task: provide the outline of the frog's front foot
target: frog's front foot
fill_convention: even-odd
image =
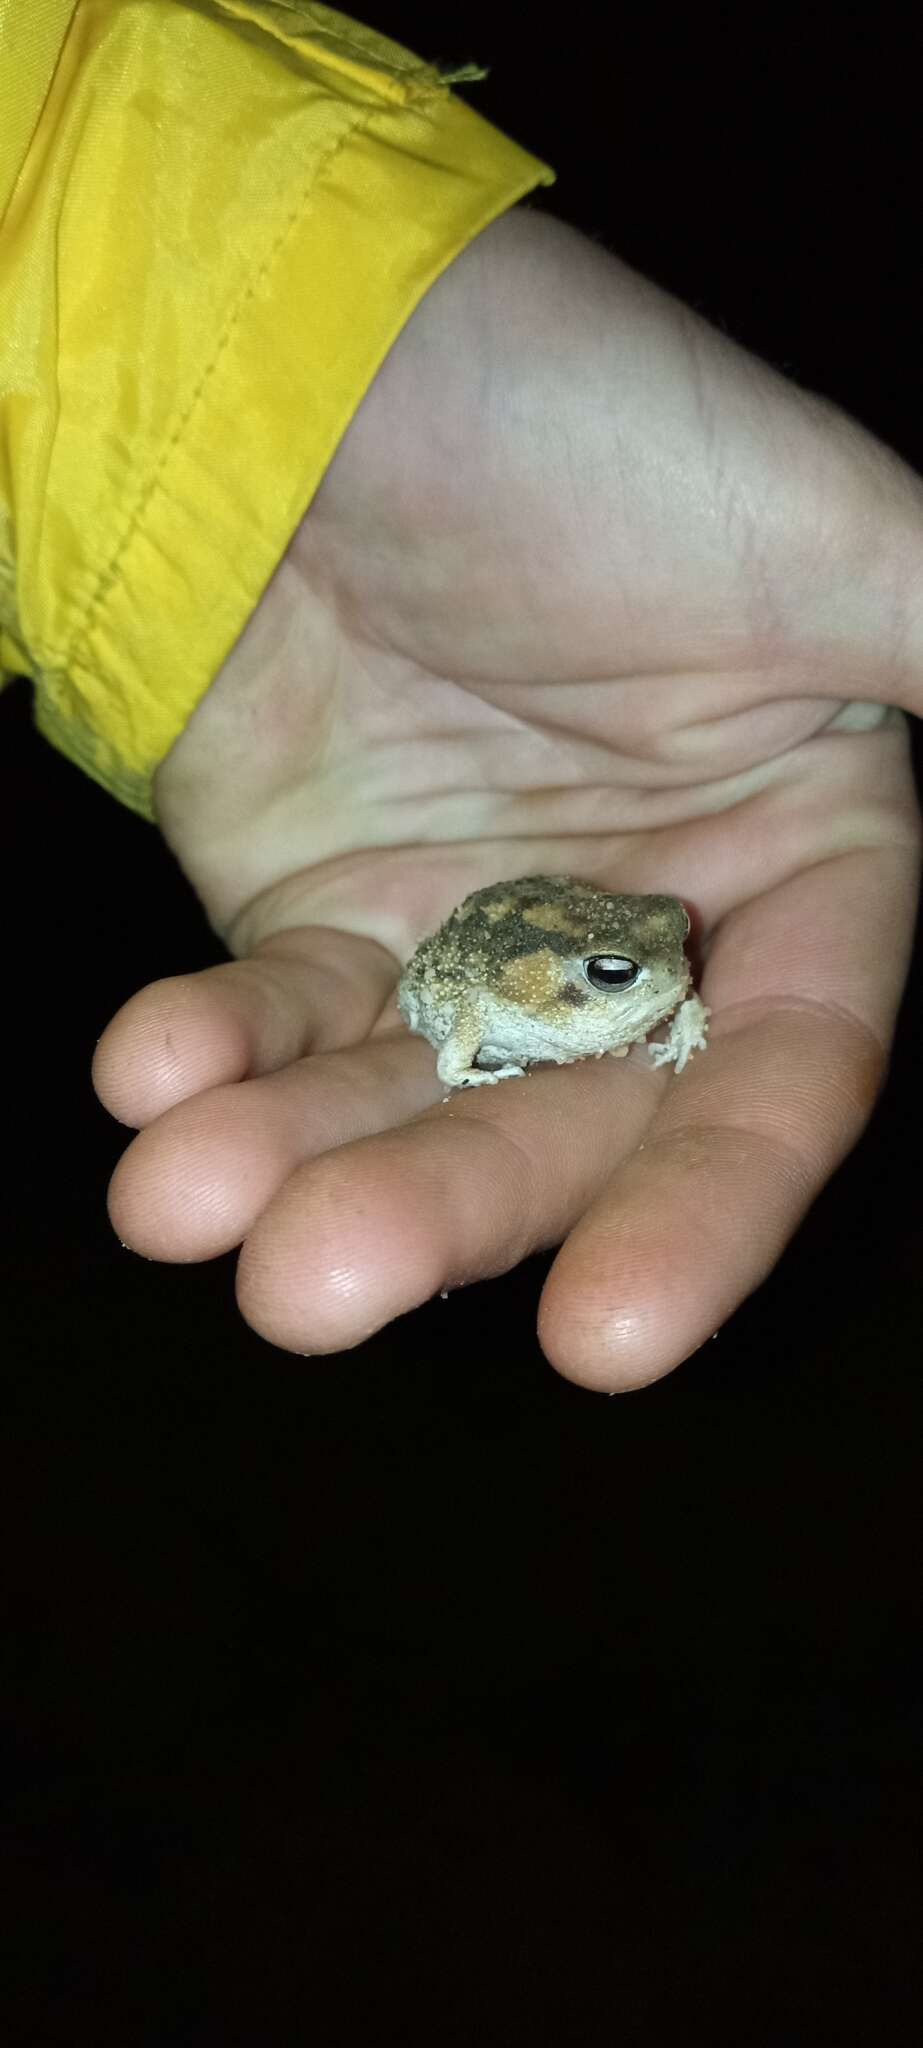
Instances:
[[[682,1003],[672,1019],[667,1039],[662,1043],[649,1046],[652,1063],[658,1067],[675,1060],[676,1073],[681,1072],[694,1050],[707,1050],[707,1033],[710,1011],[697,995],[692,995]]]

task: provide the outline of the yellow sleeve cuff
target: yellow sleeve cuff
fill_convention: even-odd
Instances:
[[[38,727],[62,751],[135,811],[151,818],[151,778],[252,614],[361,400],[402,327],[431,284],[479,230],[554,173],[454,97],[437,69],[329,7],[241,0],[44,0],[62,21],[57,63],[32,62],[42,102],[22,125],[23,159],[11,183],[0,233],[0,674],[33,676]],[[0,3],[0,60],[9,71]],[[454,77],[485,75],[466,65]]]

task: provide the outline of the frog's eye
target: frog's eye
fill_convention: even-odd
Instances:
[[[639,977],[641,970],[638,963],[626,957],[614,955],[598,955],[584,961],[584,973],[591,986],[601,991],[621,990],[631,986]]]

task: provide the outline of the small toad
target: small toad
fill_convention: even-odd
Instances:
[[[398,1006],[410,1029],[438,1048],[437,1074],[449,1087],[478,1086],[524,1075],[527,1067],[543,1060],[565,1065],[588,1057],[621,1056],[672,1015],[668,1038],[648,1048],[656,1066],[672,1060],[680,1073],[694,1049],[705,1050],[708,1010],[696,994],[689,994],[691,970],[683,949],[690,922],[681,902],[667,895],[618,895],[569,877],[538,876],[497,883],[470,894],[434,934],[422,940],[405,968],[398,987]]]

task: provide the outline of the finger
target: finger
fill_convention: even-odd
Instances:
[[[324,927],[308,927],[265,940],[250,957],[153,983],[130,999],[105,1029],[96,1048],[92,1069],[93,1084],[104,1106],[119,1120],[139,1130],[172,1106],[206,1089],[279,1069],[309,1051],[324,1052],[361,1041],[372,1028],[397,979],[397,964],[378,943]]]
[[[241,1083],[214,1087],[177,1104],[143,1130],[128,1148],[113,1173],[108,1195],[109,1216],[122,1244],[149,1258],[185,1262],[215,1257],[239,1245],[288,1178],[309,1159],[345,1143],[403,1122],[443,1095],[431,1048],[400,1029],[353,1048],[304,1059],[277,1073]]]
[[[532,1249],[559,1242],[619,1161],[635,1147],[670,1079],[639,1049],[626,1060],[585,1063],[454,1095],[402,1127],[328,1153],[295,1173],[261,1216],[243,1245],[238,1270],[238,1300],[246,1318],[269,1342],[303,1354],[340,1351],[354,1346],[392,1319],[441,1290],[506,1270]]]
[[[543,1350],[565,1377],[610,1391],[641,1386],[665,1374],[706,1340],[769,1272],[817,1193],[862,1132],[881,1080],[906,967],[916,890],[914,864],[901,849],[849,855],[812,870],[729,920],[706,974],[705,991],[715,1008],[708,1054],[694,1062],[665,1098],[641,1149],[621,1167],[565,1243],[546,1281],[538,1323]]]

